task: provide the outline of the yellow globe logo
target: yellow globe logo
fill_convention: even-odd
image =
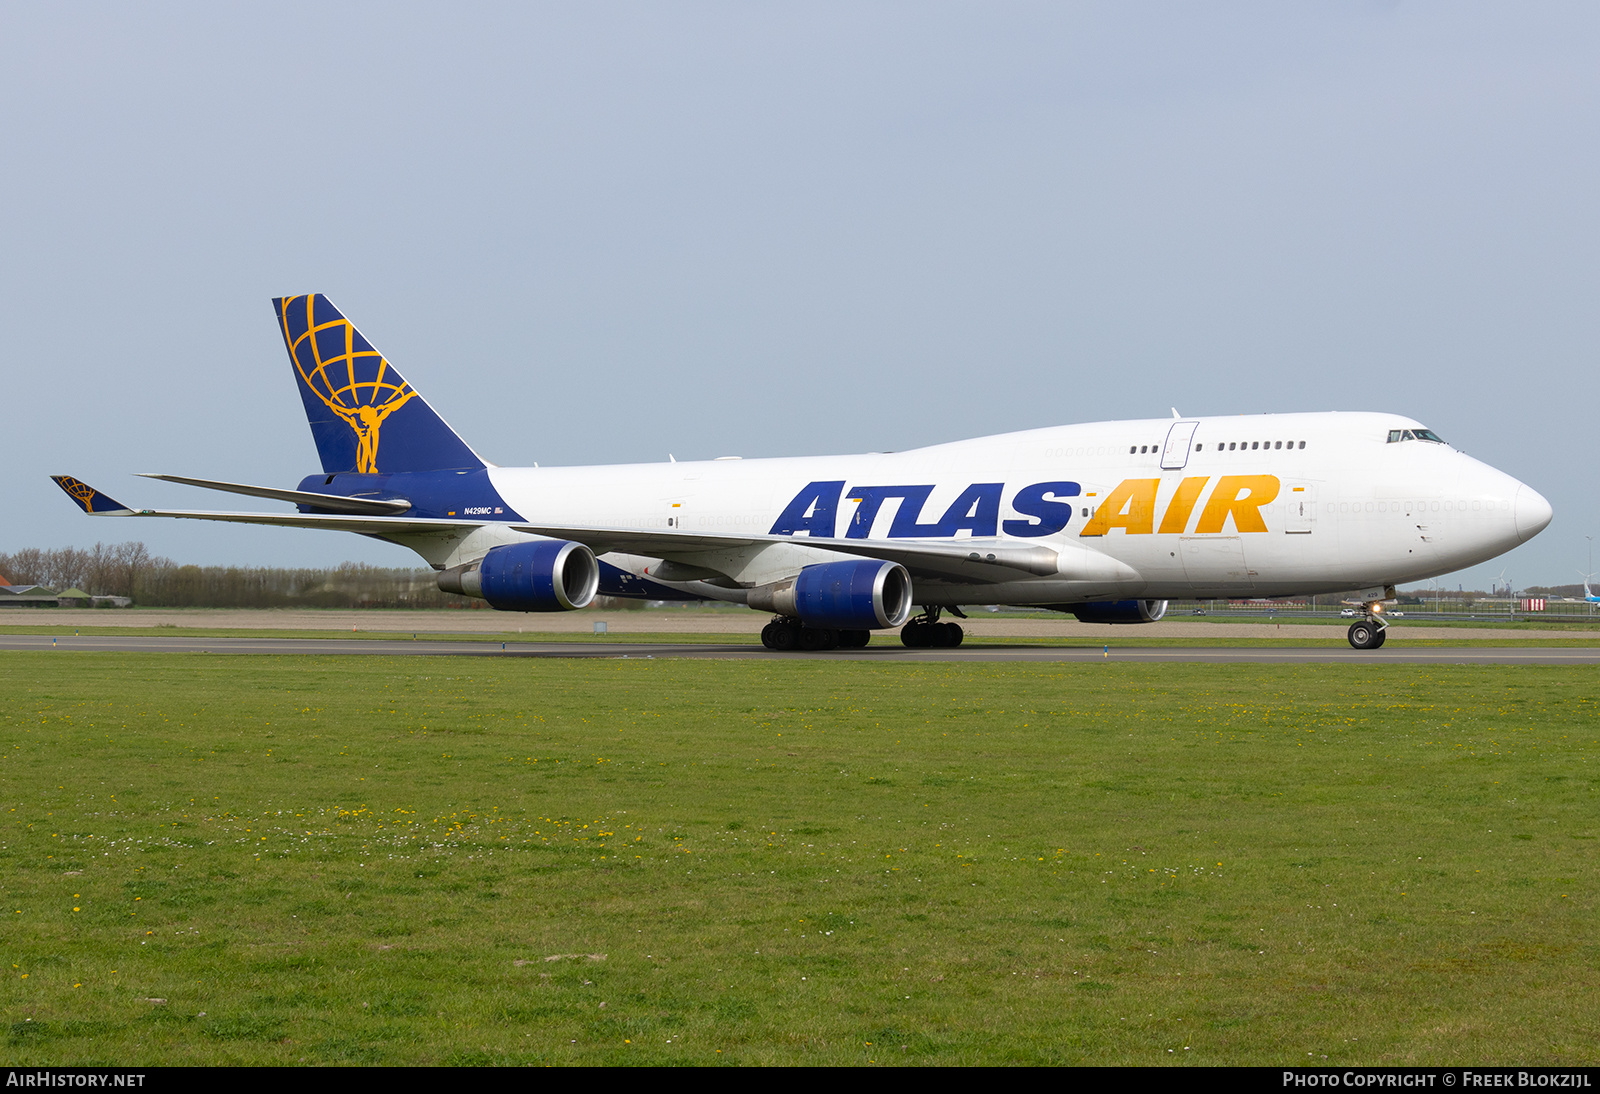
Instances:
[[[69,494],[83,502],[88,503],[96,496],[97,491],[88,485],[79,480],[68,478],[63,484]]]
[[[369,347],[358,347],[356,328],[343,316],[318,324],[314,313],[314,295],[285,299],[282,312],[285,336],[296,370],[308,389],[354,431],[357,439],[356,472],[375,473],[382,422],[417,394],[379,353]],[[291,313],[302,331],[291,333]]]

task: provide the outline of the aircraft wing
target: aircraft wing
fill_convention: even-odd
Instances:
[[[279,513],[191,510],[132,509],[70,476],[51,476],[67,495],[90,515],[161,517],[344,531],[376,536],[464,531],[492,523],[520,532],[583,543],[597,554],[617,552],[695,563],[694,556],[767,544],[788,544],[896,562],[915,575],[984,584],[1015,579],[1018,571],[1032,575],[1056,575],[1064,570],[1057,551],[1042,546],[1020,547],[1005,542],[973,539],[954,541],[876,540],[583,527],[355,514]],[[1079,547],[1099,564],[1110,560]]]
[[[849,539],[768,535],[747,535],[631,529],[605,529],[512,523],[513,530],[584,543],[598,554],[617,552],[691,562],[695,554],[766,544],[791,544],[901,563],[914,575],[935,576],[985,582],[1012,580],[1018,570],[1034,575],[1058,574],[1058,552],[1041,546],[1022,547],[985,540],[939,541]]]

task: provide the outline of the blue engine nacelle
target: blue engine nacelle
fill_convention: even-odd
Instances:
[[[441,572],[436,580],[442,590],[485,599],[497,611],[548,612],[580,609],[592,602],[599,585],[599,563],[589,548],[576,542],[549,540],[496,547],[475,563]]]
[[[1168,602],[1164,600],[1127,600],[1114,602],[1091,603],[1059,606],[1058,610],[1070,611],[1083,623],[1132,624],[1158,622],[1166,613]]]
[[[898,627],[907,622],[913,605],[911,580],[905,568],[896,562],[866,559],[808,566],[793,578],[749,590],[749,607],[797,619],[809,627],[855,630]]]

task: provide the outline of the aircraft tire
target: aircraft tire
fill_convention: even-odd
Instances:
[[[838,644],[840,648],[865,648],[871,641],[871,630],[840,630],[838,634]]]
[[[964,630],[959,624],[951,623],[944,623],[941,628],[942,633],[940,645],[946,648],[953,648],[958,647],[962,644],[964,637]]]
[[[1360,650],[1377,649],[1383,642],[1382,630],[1372,623],[1362,620],[1351,625],[1348,632],[1348,641],[1353,648]]]
[[[774,621],[764,627],[761,635],[763,645],[770,650],[787,651],[796,648],[799,629],[786,622]]]
[[[904,646],[911,648],[924,648],[933,644],[930,640],[929,628],[926,624],[919,622],[910,622],[901,629],[901,640]]]
[[[1387,638],[1387,628],[1380,628],[1377,633],[1375,644],[1372,648],[1379,648],[1383,646]]]
[[[799,647],[809,652],[819,652],[833,649],[839,644],[837,632],[829,628],[820,628],[802,627],[799,632]]]

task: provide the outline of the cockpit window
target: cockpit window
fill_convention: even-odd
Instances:
[[[1433,431],[1425,429],[1395,429],[1388,432],[1387,443],[1395,443],[1405,441],[1422,440],[1440,444],[1447,443]]]

